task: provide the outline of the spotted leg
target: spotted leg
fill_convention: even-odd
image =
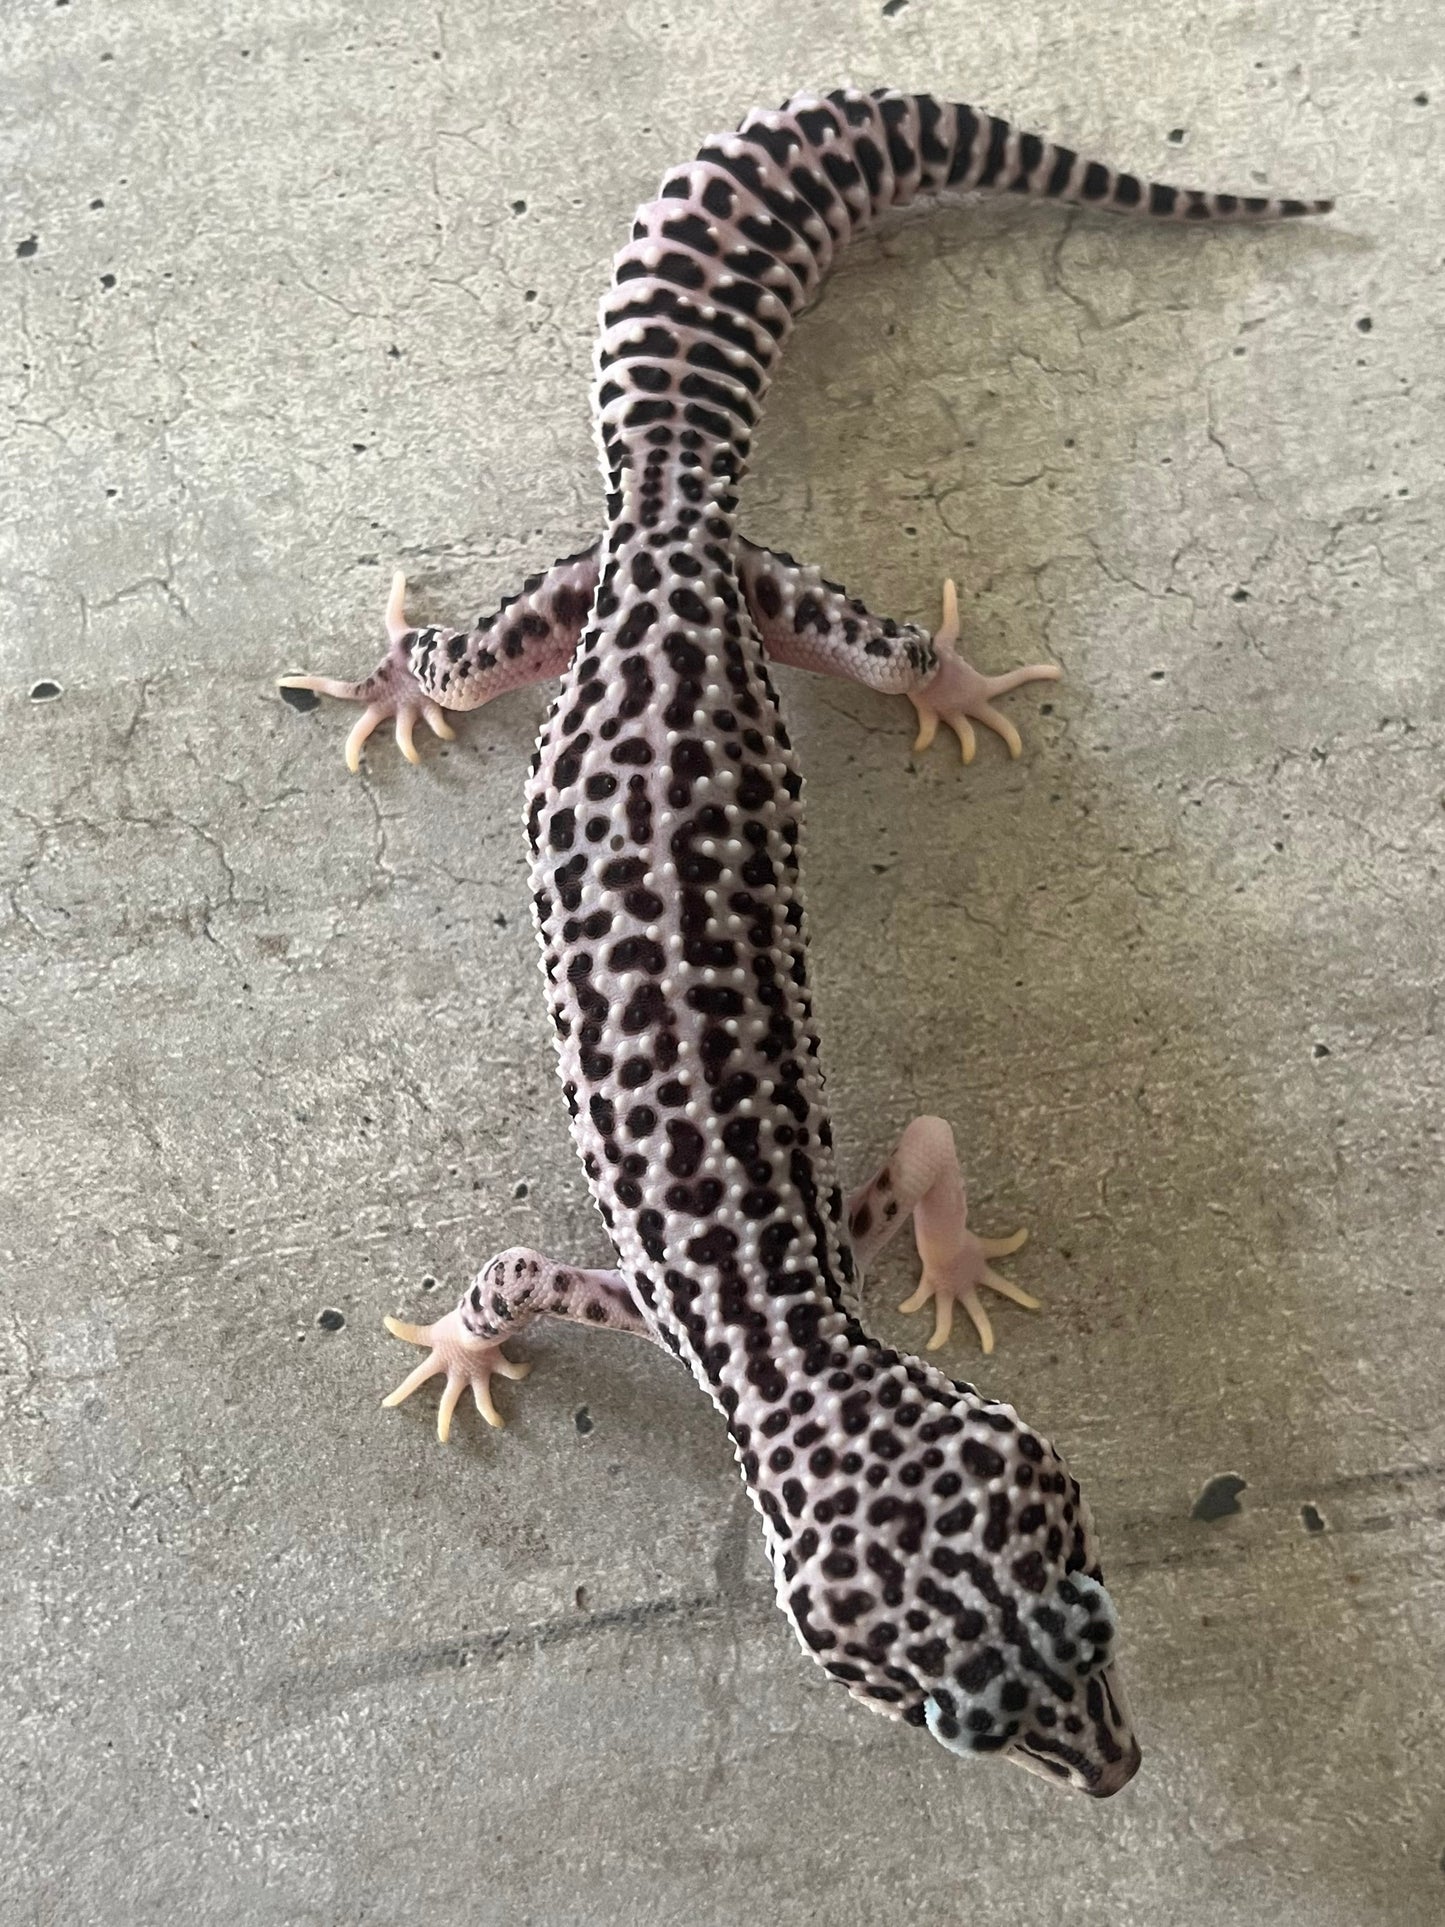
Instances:
[[[405,617],[405,576],[395,575],[384,619],[390,648],[373,674],[355,683],[308,674],[279,678],[279,686],[310,691],[366,705],[345,744],[345,761],[354,774],[365,742],[383,721],[394,717],[396,741],[409,763],[420,762],[413,736],[417,720],[425,719],[436,735],[450,740],[454,734],[444,712],[472,709],[511,689],[560,675],[572,656],[597,585],[597,546],[559,561],[546,574],[530,577],[518,594],[506,598],[493,614],[478,617],[471,630],[410,626]]]
[[[919,626],[876,617],[838,585],[824,580],[816,568],[805,567],[744,542],[739,545],[739,571],[744,591],[770,659],[861,683],[883,693],[908,695],[920,719],[915,751],[923,752],[932,744],[941,720],[959,737],[964,764],[972,763],[977,748],[971,718],[989,727],[1003,739],[1012,758],[1020,756],[1022,745],[1013,723],[993,706],[992,699],[1030,682],[1058,680],[1062,672],[1054,665],[1032,665],[992,677],[983,676],[958,654],[959,622],[956,588],[951,579],[944,584],[942,625],[931,635]]]
[[[1038,1309],[1038,1301],[992,1269],[988,1260],[1018,1252],[1028,1237],[1023,1230],[1006,1239],[982,1239],[967,1228],[967,1193],[950,1126],[939,1117],[923,1116],[908,1126],[883,1168],[849,1200],[848,1215],[853,1248],[860,1268],[865,1268],[912,1211],[922,1275],[918,1289],[898,1309],[909,1315],[934,1299],[936,1322],[927,1349],[938,1350],[950,1337],[955,1302],[963,1306],[975,1326],[985,1355],[994,1351],[993,1329],[979,1293],[985,1287],[1028,1309]]]
[[[388,652],[372,675],[354,682],[313,675],[284,676],[279,684],[365,705],[344,746],[347,766],[356,772],[363,746],[382,722],[393,718],[397,743],[412,764],[420,761],[413,734],[423,719],[440,738],[454,736],[446,712],[473,709],[506,691],[559,676],[572,657],[598,587],[597,545],[556,563],[467,630],[407,624],[404,576],[395,576],[386,613]],[[969,716],[999,731],[1015,757],[1022,747],[1012,724],[992,707],[990,699],[1027,681],[1056,678],[1060,671],[1045,664],[985,679],[957,654],[957,605],[951,582],[946,587],[944,624],[932,637],[921,627],[875,616],[839,586],[791,557],[744,542],[739,545],[739,576],[750,614],[771,660],[850,680],[887,694],[908,695],[921,719],[917,750],[932,742],[940,718],[958,733],[968,763],[976,747]]]
[[[454,1310],[429,1326],[416,1326],[388,1317],[383,1322],[392,1336],[427,1349],[427,1358],[381,1403],[389,1408],[400,1404],[431,1377],[446,1376],[437,1416],[438,1438],[446,1442],[456,1406],[469,1386],[482,1419],[495,1428],[505,1423],[493,1404],[490,1386],[494,1375],[520,1381],[532,1366],[506,1357],[501,1347],[540,1315],[564,1318],[595,1328],[630,1333],[662,1344],[635,1304],[623,1273],[561,1265],[530,1249],[514,1247],[490,1259]]]

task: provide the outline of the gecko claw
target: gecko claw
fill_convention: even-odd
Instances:
[[[914,747],[916,755],[925,752],[935,739],[939,722],[945,722],[959,739],[963,764],[972,764],[978,743],[970,718],[983,724],[1003,739],[1011,758],[1019,758],[1023,745],[1014,724],[993,706],[991,699],[1031,682],[1058,680],[1063,672],[1056,666],[1039,664],[1020,668],[998,676],[984,676],[956,652],[960,629],[956,588],[952,578],[944,583],[943,617],[932,641],[940,662],[936,673],[920,691],[908,693],[920,720]]]
[[[531,1363],[507,1359],[500,1346],[474,1337],[463,1326],[456,1310],[430,1326],[416,1326],[388,1316],[382,1320],[387,1331],[402,1341],[428,1349],[428,1356],[391,1392],[380,1401],[385,1408],[397,1407],[432,1377],[446,1375],[437,1415],[438,1441],[447,1443],[455,1410],[464,1392],[470,1387],[477,1411],[489,1426],[500,1429],[506,1423],[492,1401],[490,1383],[494,1375],[514,1381],[524,1380],[531,1370]]]
[[[427,694],[410,667],[410,650],[416,631],[408,625],[405,613],[406,577],[398,571],[393,579],[384,617],[389,646],[386,655],[371,676],[354,682],[322,676],[292,675],[277,679],[280,688],[301,689],[345,701],[367,705],[348,735],[343,750],[347,769],[354,774],[360,769],[362,749],[381,723],[390,718],[395,718],[395,739],[404,758],[415,767],[422,761],[413,737],[417,721],[424,720],[436,737],[452,742],[456,735],[440,706]]]
[[[918,1289],[898,1307],[900,1314],[911,1315],[923,1309],[930,1299],[934,1301],[935,1327],[925,1349],[938,1351],[951,1336],[955,1304],[962,1305],[976,1329],[984,1355],[993,1353],[995,1340],[992,1325],[979,1293],[986,1287],[1025,1309],[1040,1310],[1040,1301],[992,1269],[988,1259],[1010,1255],[1021,1248],[1029,1235],[1022,1230],[1005,1239],[984,1239],[964,1230],[953,1250],[946,1253],[926,1252],[922,1275]]]

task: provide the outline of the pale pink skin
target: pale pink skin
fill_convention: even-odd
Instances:
[[[974,1236],[951,1131],[936,1117],[911,1124],[883,1169],[844,1206],[811,1011],[801,894],[802,782],[768,669],[786,661],[910,697],[925,747],[943,720],[972,754],[971,718],[1020,748],[992,697],[1058,672],[1042,665],[986,680],[959,658],[951,584],[938,633],[879,620],[815,573],[745,543],[736,531],[736,494],[771,375],[794,322],[851,236],[918,194],[987,186],[1183,221],[1324,212],[1326,205],[1175,191],[1086,160],[970,108],[888,90],[795,98],[706,143],[637,214],[601,308],[593,405],[607,490],[607,529],[597,549],[564,560],[471,630],[408,627],[399,582],[388,611],[390,655],[364,683],[291,682],[366,703],[347,756],[388,716],[408,757],[417,719],[448,735],[448,714],[545,675],[562,677],[526,786],[534,904],[572,1134],[619,1260],[614,1271],[587,1271],[520,1249],[492,1258],[454,1312],[426,1330],[398,1328],[429,1355],[394,1398],[443,1375],[442,1431],[468,1384],[491,1420],[490,1377],[517,1369],[500,1346],[536,1315],[636,1332],[679,1357],[722,1414],[761,1522],[782,1608],[807,1650],[867,1706],[922,1727],[957,1755],[992,1753],[1099,1796],[1125,1785],[1140,1759],[1111,1655],[1115,1625],[1087,1506],[1056,1452],[1007,1406],[867,1336],[845,1294],[889,1235],[911,1215],[924,1272],[912,1305],[936,1301],[938,1345],[959,1302],[991,1344],[980,1288],[1032,1303],[988,1263],[1020,1243]]]

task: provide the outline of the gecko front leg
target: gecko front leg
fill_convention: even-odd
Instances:
[[[437,1415],[438,1438],[446,1443],[456,1407],[469,1387],[482,1418],[493,1428],[505,1424],[490,1396],[493,1375],[521,1381],[531,1371],[531,1364],[506,1358],[502,1346],[539,1316],[552,1316],[599,1329],[626,1332],[662,1346],[663,1342],[642,1315],[621,1272],[587,1269],[558,1263],[529,1248],[512,1248],[492,1257],[454,1309],[430,1326],[418,1326],[388,1317],[383,1322],[392,1336],[427,1349],[428,1357],[381,1403],[394,1408],[433,1377],[446,1377]]]
[[[985,1287],[1028,1309],[1038,1309],[1038,1300],[993,1270],[988,1260],[1014,1254],[1027,1240],[1024,1230],[1004,1239],[982,1239],[967,1227],[967,1194],[950,1126],[942,1118],[923,1116],[908,1126],[881,1170],[849,1199],[848,1220],[854,1253],[862,1269],[912,1214],[922,1274],[918,1288],[898,1309],[905,1314],[917,1313],[932,1298],[935,1304],[935,1328],[926,1348],[938,1350],[951,1336],[954,1304],[961,1304],[973,1322],[985,1355],[994,1351],[994,1331],[979,1294]]]
[[[1015,725],[993,706],[993,699],[1030,682],[1058,680],[1063,672],[1055,665],[1035,664],[992,676],[984,676],[956,651],[960,631],[955,583],[950,578],[944,583],[942,623],[932,639],[938,656],[938,671],[926,682],[907,692],[920,721],[914,749],[921,754],[933,743],[940,720],[948,725],[959,739],[964,765],[971,763],[977,750],[972,720],[980,722],[1004,739],[1010,757],[1017,760],[1023,747]]]

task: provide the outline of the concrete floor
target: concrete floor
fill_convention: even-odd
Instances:
[[[36,3],[5,25],[0,755],[4,1218],[0,1228],[0,1918],[9,1923],[956,1923],[1357,1927],[1445,1918],[1445,1211],[1441,1166],[1445,672],[1441,672],[1444,77],[1434,0],[961,4],[327,4]],[[606,1248],[563,1129],[526,911],[519,785],[544,695],[509,696],[413,772],[384,741],[349,778],[340,710],[286,708],[277,672],[371,667],[390,570],[408,569],[421,615],[465,618],[600,525],[585,392],[594,305],[631,209],[673,160],[757,101],[844,75],[960,93],[1139,168],[1208,185],[1339,194],[1330,225],[1201,235],[1001,202],[919,216],[853,252],[793,349],[761,440],[747,523],[900,617],[931,618],[941,575],[957,572],[982,665],[1054,656],[1067,681],[1013,700],[1026,757],[910,758],[907,706],[786,676],[812,799],[809,886],[823,1034],[847,1167],[859,1173],[916,1110],[957,1122],[984,1229],[1034,1229],[1013,1273],[1047,1303],[1038,1319],[1004,1307],[993,1361],[959,1338],[948,1362],[1016,1402],[1066,1449],[1098,1512],[1147,1759],[1129,1792],[1099,1807],[870,1719],[805,1663],[779,1617],[718,1420],[682,1373],[628,1341],[539,1333],[508,1431],[435,1444],[429,1402],[377,1410],[407,1362],[379,1319],[442,1309],[492,1249],[523,1240],[596,1261]],[[889,1339],[926,1335],[892,1311],[912,1280],[902,1249],[869,1285],[870,1316]],[[1244,1482],[1224,1516],[1192,1516],[1223,1474]]]

